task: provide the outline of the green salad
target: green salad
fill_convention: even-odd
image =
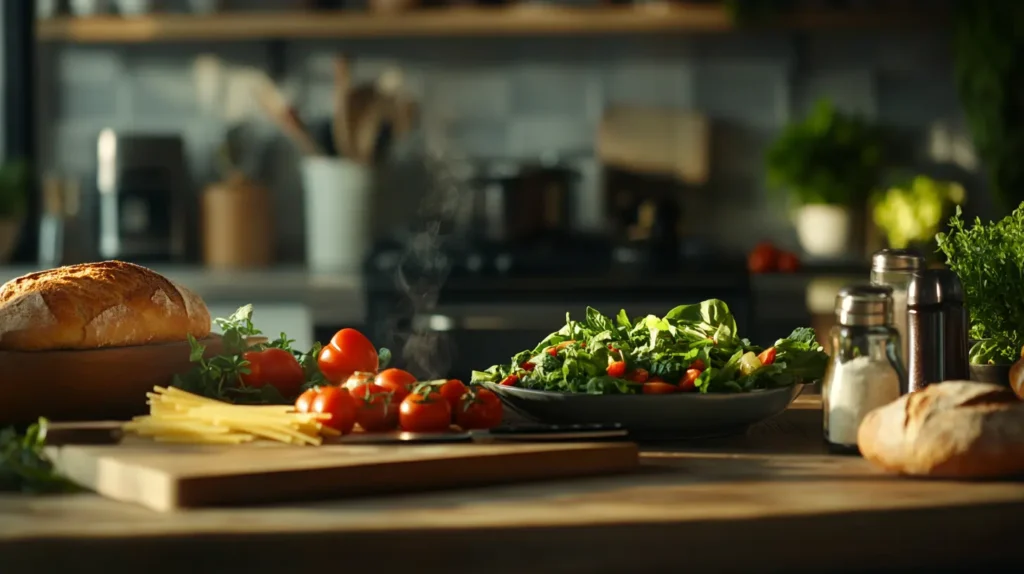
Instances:
[[[735,319],[725,303],[715,298],[698,304],[678,306],[662,317],[651,315],[631,320],[624,310],[612,319],[589,307],[583,320],[573,320],[567,313],[565,326],[549,335],[533,348],[516,354],[508,363],[473,372],[472,382],[489,382],[538,390],[595,394],[658,394],[679,392],[732,393],[789,386],[798,383],[815,381],[823,377],[828,359],[811,328],[799,328],[766,349],[738,336]]]

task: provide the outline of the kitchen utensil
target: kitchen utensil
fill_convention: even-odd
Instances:
[[[801,385],[769,390],[758,390],[746,393],[722,394],[679,393],[664,395],[596,395],[542,391],[488,383],[483,385],[500,396],[504,403],[531,419],[547,424],[620,424],[628,430],[630,436],[642,440],[691,438],[741,432],[749,426],[782,412],[802,390]]]
[[[967,313],[964,304],[965,294],[961,283],[955,273],[947,269],[926,269],[914,276],[907,290],[907,333],[909,353],[906,358],[908,375],[907,392],[922,390],[927,385],[948,380],[967,380],[970,376],[968,361]]]
[[[469,197],[462,214],[462,224],[468,235],[483,235],[483,239],[495,242],[527,241],[547,236],[565,235],[570,232],[574,189],[579,174],[568,166],[557,164],[502,162],[493,162],[482,170],[482,174],[474,178]]]
[[[306,263],[312,271],[346,272],[357,271],[361,269],[371,243],[371,192],[372,180],[370,168],[365,164],[342,158],[324,157],[308,157],[303,159],[301,168],[305,199]]]
[[[351,137],[352,131],[348,114],[348,105],[351,80],[348,60],[343,56],[338,56],[334,62],[333,125],[333,142],[337,155],[344,157],[351,157]]]
[[[705,115],[691,111],[623,106],[613,106],[606,111],[599,125],[597,139],[597,155],[607,165],[643,173],[671,175],[688,184],[702,184],[707,181],[709,173],[710,122]]]
[[[264,77],[256,83],[255,90],[258,103],[270,120],[278,126],[297,146],[305,155],[321,155],[322,151],[310,134],[295,110],[280,92],[269,78]]]
[[[0,423],[30,423],[42,415],[52,420],[75,421],[107,419],[125,419],[148,412],[145,395],[156,385],[167,385],[174,375],[187,373],[194,366],[189,360],[190,349],[188,341],[171,343],[86,350],[69,350],[26,352],[0,351],[0,370],[4,375],[0,380]],[[207,357],[216,355],[222,348],[220,336],[212,335],[202,341]]]
[[[182,260],[185,256],[188,211],[185,150],[181,135],[167,135],[119,133],[106,128],[100,133],[97,144],[97,163],[96,194],[92,199],[97,204],[99,231],[99,256],[106,259],[124,259],[139,262]]]
[[[215,269],[247,269],[265,267],[271,263],[273,248],[273,220],[270,194],[266,189],[237,172],[227,180],[208,186],[202,195],[203,249],[205,266]]]
[[[557,444],[442,444],[411,447],[398,445],[326,445],[315,447],[257,443],[229,447],[163,444],[127,436],[119,445],[49,447],[47,451],[59,472],[86,487],[115,500],[136,503],[161,511],[217,505],[278,502],[293,500],[403,492],[615,473],[631,471],[638,465],[638,450],[633,443]]]
[[[358,118],[353,149],[355,159],[364,164],[369,165],[373,163],[375,151],[378,147],[378,143],[386,118],[387,102],[378,94],[369,104],[363,116]]]

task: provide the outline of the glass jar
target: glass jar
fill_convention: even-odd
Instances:
[[[857,455],[857,431],[864,416],[873,409],[898,399],[905,385],[906,375],[899,353],[901,343],[899,333],[892,323],[893,311],[892,289],[886,286],[864,285],[843,288],[837,295],[835,309],[837,323],[831,331],[832,352],[822,387],[824,439],[831,452]]]
[[[873,254],[870,276],[871,285],[887,286],[892,288],[893,324],[899,333],[901,342],[899,347],[901,362],[907,364],[909,353],[907,299],[908,288],[915,275],[925,268],[925,259],[917,253],[910,250],[898,249],[883,249]]]

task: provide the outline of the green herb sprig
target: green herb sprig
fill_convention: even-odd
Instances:
[[[19,434],[12,426],[0,431],[0,491],[17,491],[37,493],[75,492],[81,489],[55,472],[52,464],[44,452],[48,421],[41,417],[38,422],[28,427],[24,434]]]
[[[280,348],[295,354],[306,373],[307,387],[327,384],[316,363],[321,346],[317,343],[309,353],[296,352],[292,347],[293,340],[283,333],[273,341],[251,343],[252,339],[264,335],[252,322],[253,306],[249,304],[241,307],[228,318],[217,318],[214,322],[220,328],[223,350],[219,355],[206,358],[207,347],[189,334],[190,360],[196,365],[188,374],[175,376],[171,384],[183,390],[211,398],[237,404],[286,404],[290,402],[272,385],[266,385],[256,388],[245,385],[241,377],[250,373],[249,362],[243,356],[248,351],[257,351],[269,348]]]
[[[1019,358],[1023,341],[1021,330],[1024,325],[1024,228],[1024,202],[1010,214],[997,222],[985,224],[977,217],[972,227],[967,227],[959,207],[949,222],[949,230],[936,236],[939,251],[945,256],[947,265],[959,278],[964,288],[971,321],[970,337],[977,342],[970,349],[969,357],[971,364],[1011,364]]]

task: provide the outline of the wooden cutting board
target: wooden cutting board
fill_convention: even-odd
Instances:
[[[269,443],[223,446],[161,444],[130,436],[119,445],[67,445],[48,449],[57,469],[72,480],[107,497],[163,511],[206,506],[280,502],[294,500],[417,491],[543,479],[617,473],[632,470],[638,465],[638,449],[633,443],[496,444],[420,445],[326,445],[318,447],[301,447]]]

